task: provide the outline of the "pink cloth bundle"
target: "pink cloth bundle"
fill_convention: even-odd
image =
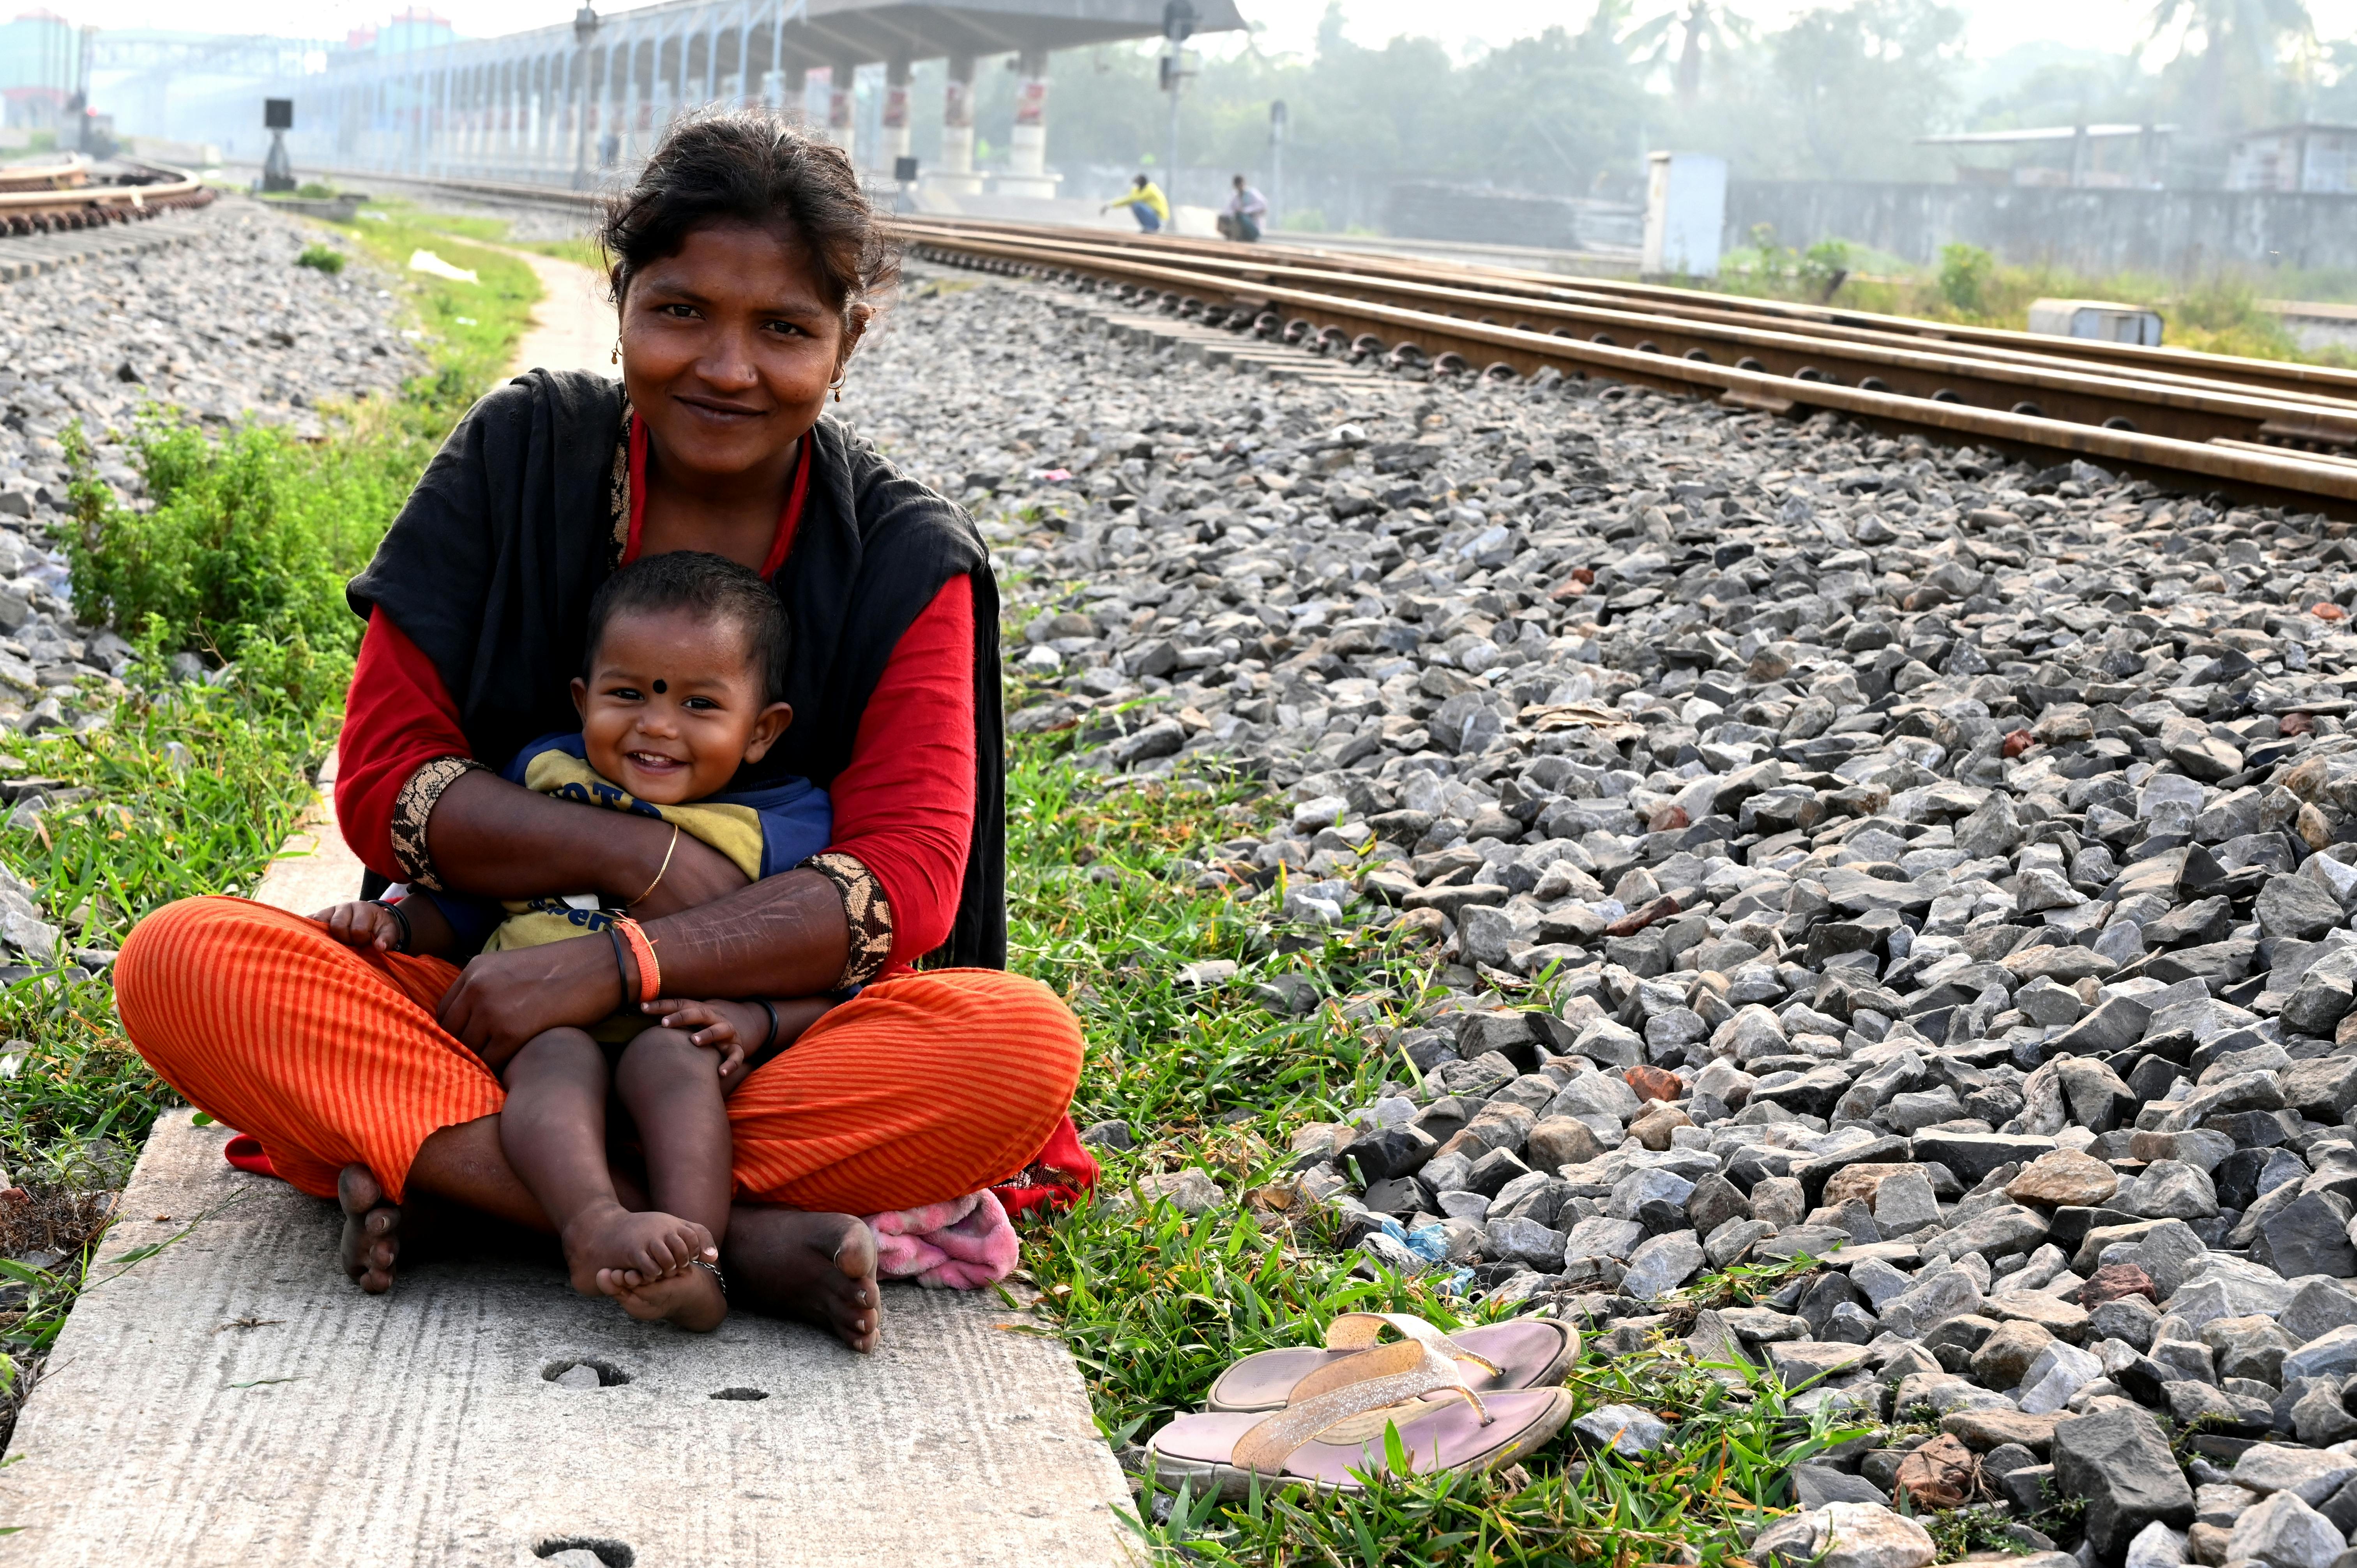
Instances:
[[[926,1288],[978,1289],[1008,1276],[1017,1262],[1018,1240],[997,1196],[987,1190],[970,1196],[913,1208],[866,1217],[877,1240],[880,1274],[886,1278],[911,1278]]]

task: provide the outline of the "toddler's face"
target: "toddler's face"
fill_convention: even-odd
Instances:
[[[683,611],[619,613],[608,622],[587,680],[572,682],[588,762],[601,774],[649,803],[675,804],[701,800],[724,789],[739,767],[762,757],[791,722],[791,709],[783,703],[764,703],[763,681],[753,664],[743,627]]]

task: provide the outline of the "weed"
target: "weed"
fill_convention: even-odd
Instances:
[[[363,565],[404,495],[401,471],[345,444],[311,448],[275,430],[247,426],[215,441],[153,409],[142,414],[129,444],[154,504],[145,512],[122,504],[94,478],[92,451],[78,424],[65,431],[73,519],[65,542],[73,576],[75,613],[84,623],[116,625],[229,660],[283,642],[297,660],[276,662],[304,682],[290,696],[311,706],[332,699],[347,678],[360,628],[343,599],[343,581]],[[323,666],[305,656],[331,654]]]
[[[1986,308],[1991,284],[1996,274],[1996,259],[1986,251],[1960,242],[1943,245],[1937,280],[1939,294],[1951,309],[1967,316],[1977,315]]]
[[[334,247],[323,243],[314,242],[304,250],[296,259],[296,265],[314,269],[331,275],[340,274],[346,263],[346,256]]]
[[[1996,1552],[2025,1555],[2029,1549],[2018,1532],[2017,1524],[1999,1510],[1988,1505],[1973,1505],[1912,1515],[1930,1535],[1938,1550],[1938,1563],[1953,1563],[1974,1552]],[[1901,1493],[1899,1509],[1902,1514],[1913,1513]]]

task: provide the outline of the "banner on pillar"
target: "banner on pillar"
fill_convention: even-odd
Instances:
[[[907,84],[888,84],[882,109],[881,125],[888,129],[906,128],[909,124],[909,92]]]
[[[972,124],[972,83],[951,77],[947,82],[944,102],[943,122],[945,127],[970,127]]]
[[[1018,126],[1039,126],[1044,124],[1045,104],[1049,82],[1043,78],[1031,78],[1024,81],[1019,86],[1015,108],[1014,124]]]

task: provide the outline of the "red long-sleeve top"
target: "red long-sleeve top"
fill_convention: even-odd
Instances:
[[[848,766],[828,786],[834,811],[834,850],[855,857],[880,882],[889,905],[895,939],[887,973],[905,968],[946,940],[958,907],[973,828],[976,779],[974,604],[970,579],[952,577],[901,637],[864,711]],[[345,838],[364,864],[396,881],[404,875],[391,846],[396,797],[420,767],[439,757],[472,755],[455,703],[432,661],[388,618],[372,615],[360,650],[340,741],[335,806]],[[803,489],[798,481],[765,568],[766,575],[789,557]],[[633,512],[625,562],[637,556],[642,480],[642,436],[632,444]]]

